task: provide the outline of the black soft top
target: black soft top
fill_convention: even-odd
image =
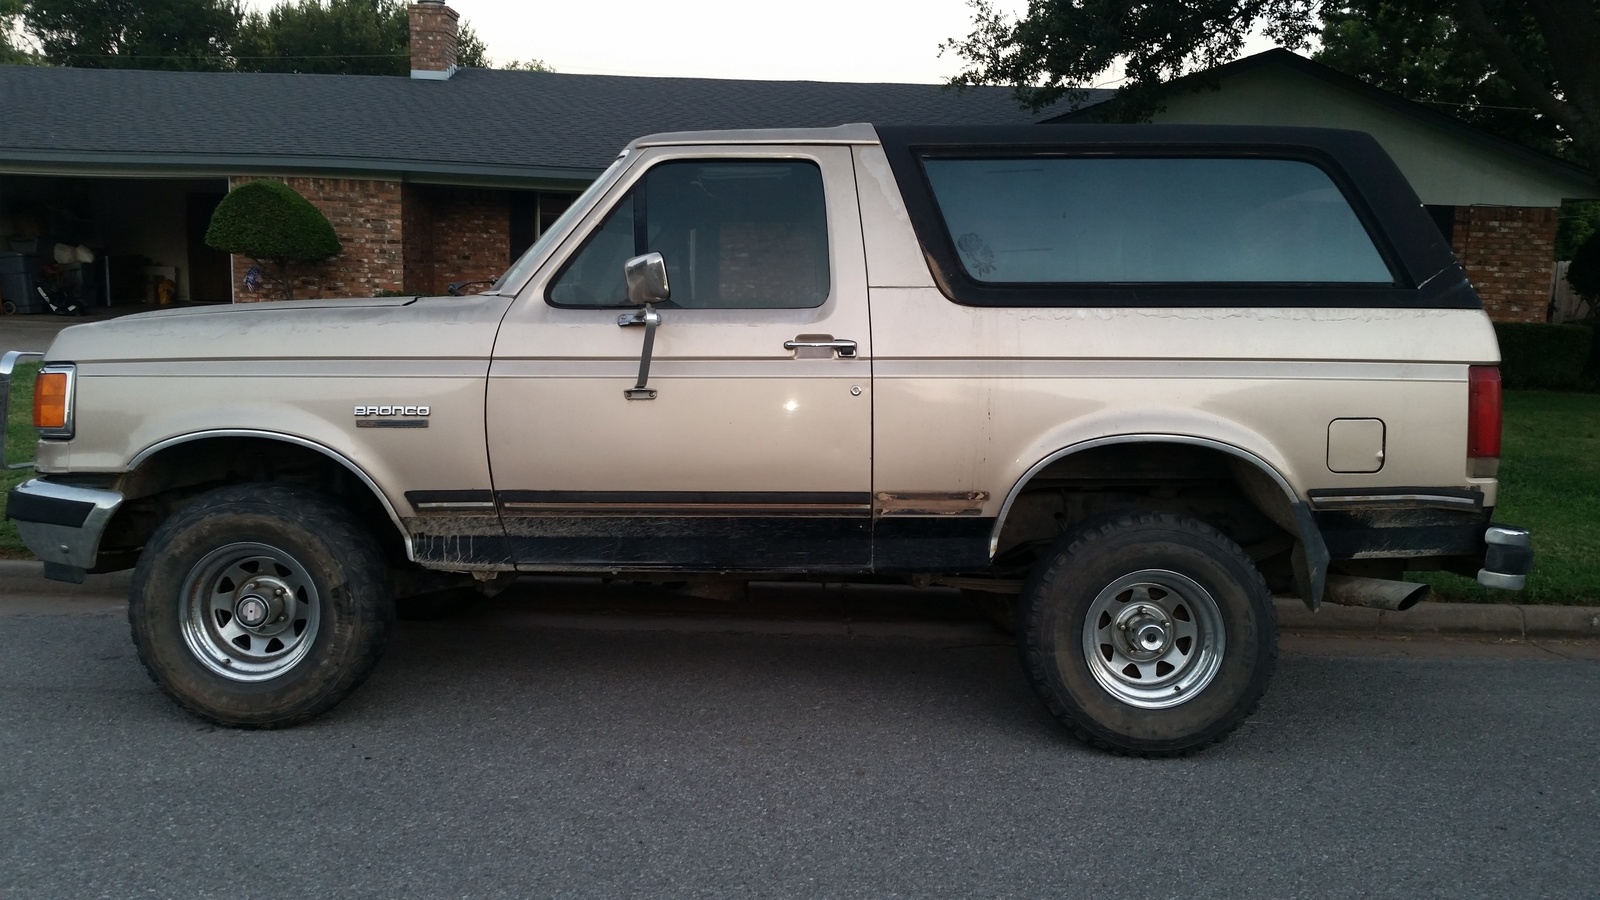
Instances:
[[[1372,136],[1358,131],[1313,128],[1199,125],[1033,125],[1013,127],[876,127],[879,136],[906,203],[914,227],[942,290],[955,302],[971,305],[1018,306],[1184,306],[1482,308],[1480,301],[1442,233],[1398,168]],[[1304,160],[1320,166],[1343,191],[1397,278],[1395,285],[1206,284],[1006,285],[983,284],[969,278],[957,257],[920,164],[924,158],[986,156],[1222,156]]]

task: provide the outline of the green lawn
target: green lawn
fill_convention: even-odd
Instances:
[[[31,410],[34,376],[38,368],[37,363],[26,363],[18,366],[13,374],[10,413],[5,432],[6,460],[32,459],[37,436],[31,424]],[[30,557],[11,522],[0,520],[0,554],[0,558]],[[31,475],[30,469],[0,471],[0,519],[2,519],[5,507],[5,491]]]
[[[1482,589],[1471,579],[1444,574],[1419,576],[1434,586],[1438,600],[1583,605],[1600,605],[1600,395],[1544,392],[1507,392],[1499,509],[1495,519],[1532,530],[1537,557],[1527,590],[1517,594]],[[7,448],[8,458],[31,458],[35,436],[30,422],[33,373],[38,366],[21,366],[14,379]],[[12,524],[0,520],[0,558],[28,556]],[[28,469],[0,473],[0,516],[4,508],[4,491],[29,475]]]
[[[1506,393],[1499,499],[1495,520],[1531,530],[1536,555],[1534,569],[1523,592],[1511,593],[1483,589],[1471,579],[1444,574],[1429,574],[1421,578],[1434,586],[1438,600],[1591,606],[1600,604],[1600,395],[1590,394],[1521,391]]]

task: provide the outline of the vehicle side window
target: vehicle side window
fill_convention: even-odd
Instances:
[[[611,212],[554,280],[547,297],[556,306],[614,307],[627,305],[622,270],[626,258],[652,251],[661,252],[667,262],[672,308],[813,308],[827,300],[830,282],[826,212],[821,171],[813,162],[788,160],[699,160],[665,162],[653,167]]]
[[[1251,158],[1152,158],[1038,157],[977,159],[924,158],[923,168],[961,266],[973,281],[998,285],[1048,284],[1239,283],[1392,285],[1396,280],[1343,193],[1320,167],[1302,160]]]

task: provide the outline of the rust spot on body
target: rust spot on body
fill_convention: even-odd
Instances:
[[[980,516],[985,502],[990,498],[986,491],[952,492],[909,492],[901,493],[879,492],[874,495],[874,513],[879,516]]]

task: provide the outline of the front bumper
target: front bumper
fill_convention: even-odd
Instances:
[[[16,522],[18,531],[28,548],[44,562],[46,577],[64,581],[81,582],[85,574],[96,562],[103,533],[123,501],[123,495],[116,491],[61,484],[42,478],[35,478],[12,488],[7,497],[6,517]]]

